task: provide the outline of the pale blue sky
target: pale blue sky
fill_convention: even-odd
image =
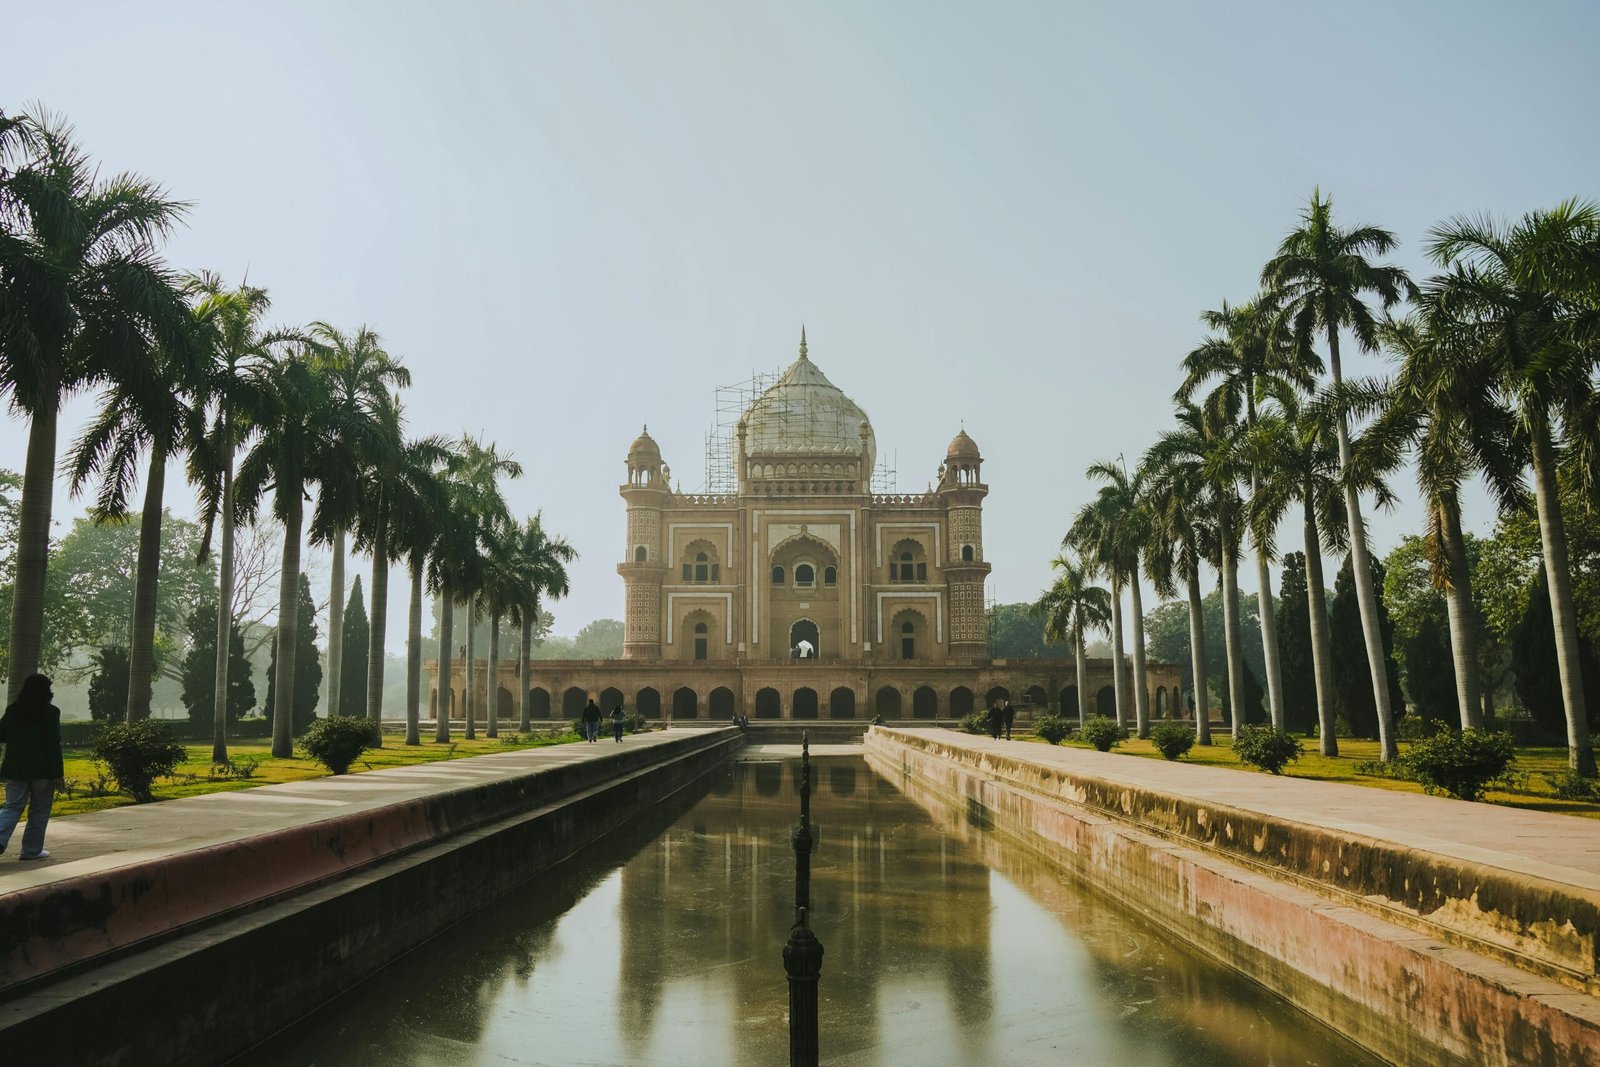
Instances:
[[[1089,495],[1082,468],[1099,458],[1140,454],[1167,420],[1178,360],[1200,338],[1199,311],[1252,296],[1259,270],[1316,184],[1332,192],[1341,222],[1383,224],[1401,237],[1400,263],[1421,271],[1426,228],[1455,212],[1520,213],[1574,195],[1599,196],[1600,7],[1592,3],[1067,4],[803,3],[82,3],[26,6],[8,13],[0,107],[39,101],[68,115],[105,168],[149,174],[196,206],[168,250],[172,263],[267,285],[283,322],[372,323],[416,376],[408,401],[415,432],[484,432],[529,469],[507,492],[518,510],[538,509],[584,553],[556,629],[622,613],[622,456],[646,420],[685,489],[699,485],[715,386],[787,364],[804,320],[814,361],[871,415],[882,450],[897,454],[902,488],[922,488],[963,420],[987,457],[987,547],[999,600],[1032,599],[1071,514]],[[1405,506],[1372,522],[1380,549],[1421,523],[1408,479]],[[20,468],[25,431],[0,421],[0,465]],[[81,426],[88,403],[70,406],[63,430]],[[1470,526],[1492,519],[1479,497]]]

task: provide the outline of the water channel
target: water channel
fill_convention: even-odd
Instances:
[[[820,1007],[824,1063],[847,1065],[1306,1065],[1350,1067],[1380,1063],[1289,1005],[1121,907],[1069,882],[1035,854],[925,795],[917,802],[855,755],[813,757],[813,813],[821,828],[814,869],[815,929],[825,948]],[[236,1062],[251,1065],[430,1067],[437,1065],[759,1065],[787,1063],[786,983],[780,955],[792,917],[794,859],[788,837],[798,816],[798,760],[756,755],[716,770],[664,809],[642,814],[636,827],[586,849],[515,896],[470,916],[442,936]]]

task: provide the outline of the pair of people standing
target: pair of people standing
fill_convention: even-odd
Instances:
[[[25,809],[28,815],[20,852],[21,860],[44,860],[51,854],[43,848],[46,827],[52,810],[54,794],[64,776],[59,710],[49,702],[53,695],[49,677],[35,674],[25,679],[18,699],[0,717],[0,743],[4,743],[4,756],[0,763],[0,776],[5,782],[5,802],[0,811],[0,853],[4,852]]]
[[[597,742],[602,718],[601,710],[592,698],[590,699],[583,710],[581,718],[584,729],[585,740],[592,743]],[[626,721],[626,716],[620,703],[617,703],[610,715],[615,742],[621,743]]]
[[[1015,716],[1015,711],[1007,700],[1003,706],[998,704],[991,706],[988,713],[988,721],[992,739],[1001,739],[1003,733],[1005,739],[1011,739],[1011,732]]]

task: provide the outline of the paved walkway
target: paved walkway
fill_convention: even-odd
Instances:
[[[949,730],[908,732],[945,744],[1055,767],[1065,772],[1180,795],[1194,800],[1371,837],[1422,852],[1457,858],[1592,891],[1600,891],[1600,820],[1337,783],[1294,778],[1019,741],[999,741]]]
[[[44,862],[19,863],[14,847],[0,857],[0,894],[112,870],[121,867],[385,806],[559,766],[604,759],[624,749],[656,746],[686,735],[684,730],[631,735],[620,745],[607,737],[597,744],[577,743],[492,754],[196,796],[51,819],[45,847],[53,854]]]

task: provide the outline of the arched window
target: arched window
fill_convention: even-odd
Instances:
[[[815,585],[815,570],[810,564],[802,563],[796,566],[794,572],[796,586],[808,588]]]
[[[771,584],[780,586],[784,584],[785,578],[785,572],[783,567],[781,565],[772,567],[771,578]]]
[[[708,542],[698,541],[689,545],[682,559],[681,569],[683,583],[712,584],[720,583],[720,565],[714,549]]]
[[[969,544],[962,546],[961,557],[963,561],[970,562],[974,560],[975,556],[974,547]]]
[[[634,551],[634,561],[637,563],[643,563],[647,561],[647,548],[643,545],[637,545]]]
[[[927,582],[927,569],[926,554],[920,542],[912,539],[907,539],[895,545],[888,566],[888,577],[891,582]]]
[[[705,660],[708,656],[708,624],[701,622],[694,626],[694,660]]]
[[[824,585],[829,586],[837,585],[837,569],[831,565],[824,568]]]
[[[906,621],[901,627],[901,659],[906,660],[911,660],[915,658],[915,636],[916,628],[914,622]]]
[[[899,577],[900,581],[910,582],[915,580],[915,567],[912,554],[908,551],[900,554]]]

